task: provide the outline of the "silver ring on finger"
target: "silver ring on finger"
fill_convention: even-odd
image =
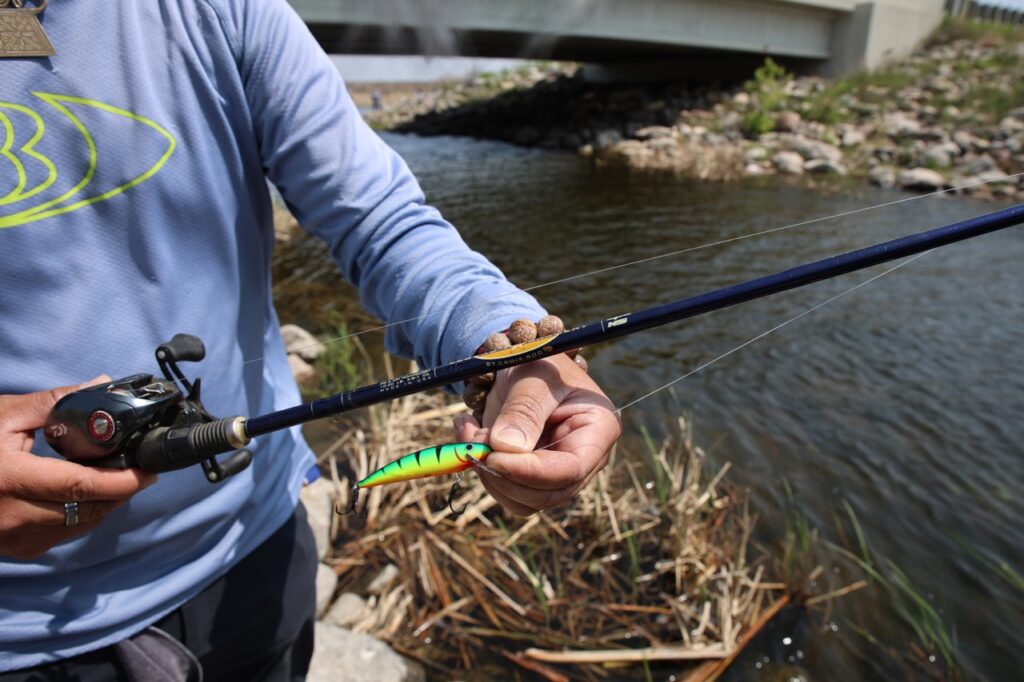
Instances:
[[[65,520],[64,525],[67,527],[77,526],[79,522],[79,506],[78,502],[65,502],[64,505]]]

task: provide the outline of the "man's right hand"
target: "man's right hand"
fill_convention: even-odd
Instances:
[[[23,395],[0,395],[0,555],[25,560],[38,557],[54,546],[90,531],[98,525],[104,516],[121,505],[137,492],[156,481],[156,476],[137,469],[103,469],[86,467],[66,461],[31,454],[34,431],[43,426],[51,409],[60,398],[76,390],[107,381],[110,377],[100,377],[88,383]],[[78,502],[78,525],[66,527],[65,502]]]

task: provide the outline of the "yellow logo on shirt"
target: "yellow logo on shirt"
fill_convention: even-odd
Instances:
[[[56,147],[51,145],[49,157],[37,149],[46,136],[46,123],[39,113],[26,106],[0,101],[0,222],[0,228],[13,227],[71,212],[116,196],[148,180],[164,166],[175,150],[176,142],[172,134],[154,121],[129,111],[87,98],[39,92],[32,92],[34,96],[57,111],[73,126],[84,142],[88,157],[87,169],[80,176],[69,181],[61,178],[57,166],[51,158]],[[91,188],[99,161],[96,142],[80,116],[73,111],[76,107],[85,107],[121,117],[150,128],[164,138],[162,153],[156,161],[142,172],[114,186]],[[28,125],[31,136],[26,138],[24,125],[16,131],[15,120]],[[53,186],[57,186],[58,196],[40,196]],[[60,149],[66,148],[67,143],[61,141]]]

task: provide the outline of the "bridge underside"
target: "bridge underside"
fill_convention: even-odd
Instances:
[[[604,64],[619,64],[684,61],[691,67],[702,65],[728,65],[748,72],[765,61],[765,53],[722,50],[630,40],[538,34],[527,36],[521,33],[503,31],[457,30],[449,32],[442,43],[418,30],[402,27],[347,26],[333,24],[308,24],[309,28],[324,50],[330,54],[460,56],[475,57],[546,59],[560,61],[574,61]],[[776,56],[784,63],[798,69],[811,68],[822,63],[825,59]]]
[[[876,66],[883,60],[908,53],[942,18],[943,0],[628,0],[374,0],[289,0],[327,52],[337,54],[451,55],[564,60],[605,64],[680,61],[713,64],[760,64],[767,54],[802,70],[843,71]]]

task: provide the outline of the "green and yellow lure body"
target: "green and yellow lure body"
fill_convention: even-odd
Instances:
[[[429,447],[403,456],[385,465],[364,478],[353,486],[351,500],[347,511],[338,513],[347,514],[355,511],[360,489],[428,477],[460,473],[471,467],[477,467],[490,471],[483,462],[493,450],[487,444],[473,442],[460,442]],[[446,503],[456,515],[462,513],[452,506],[452,501],[459,488],[460,475],[453,484]]]
[[[490,447],[482,443],[460,442],[429,447],[403,456],[383,466],[357,483],[358,489],[422,478],[457,473],[483,462],[492,451]]]

